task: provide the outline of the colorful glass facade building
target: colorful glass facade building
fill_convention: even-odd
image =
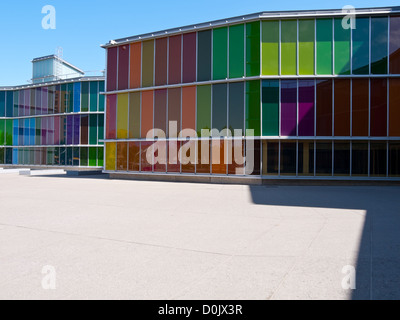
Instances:
[[[105,171],[113,174],[244,177],[272,179],[280,178],[327,179],[398,179],[400,175],[400,7],[356,10],[354,30],[342,10],[262,13],[169,30],[112,41],[103,47],[107,49]],[[248,171],[246,163],[232,161],[236,149],[241,153],[249,146],[248,150],[254,154],[254,166]],[[195,146],[195,161],[181,163],[182,158],[192,156],[187,147],[193,142]],[[215,129],[219,132],[211,137],[200,138],[202,129]],[[155,163],[163,147],[168,161]],[[198,136],[176,135],[184,129],[195,131]],[[243,131],[242,135],[233,139],[226,129]],[[149,135],[151,129],[160,129],[165,135]],[[149,150],[157,141],[165,144],[160,148]],[[177,127],[170,127],[170,121],[175,122]]]
[[[104,91],[104,77],[83,77],[81,78],[14,87],[0,88],[0,165],[37,167],[72,167],[76,168],[103,167],[104,146],[101,141],[104,137],[104,116],[105,98],[100,93]]]

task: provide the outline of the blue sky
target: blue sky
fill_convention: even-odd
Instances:
[[[110,40],[165,29],[263,11],[310,9],[337,9],[349,4],[358,8],[363,7],[390,6],[399,5],[398,1],[362,1],[354,0],[329,2],[312,0],[295,1],[241,0],[170,0],[166,1],[106,0],[19,0],[9,1],[1,2],[0,19],[0,28],[2,32],[0,70],[0,86],[24,84],[31,78],[31,62],[33,58],[55,53],[56,48],[62,46],[64,53],[64,59],[86,71],[104,70],[105,60],[105,51],[99,46]],[[42,25],[42,20],[44,16],[41,12],[44,5],[53,5],[56,10],[56,30],[43,30]]]

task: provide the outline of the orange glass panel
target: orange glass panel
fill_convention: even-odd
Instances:
[[[118,142],[117,145],[117,171],[127,171],[127,155],[128,157],[127,148],[128,144],[125,142]]]
[[[153,107],[154,103],[153,96],[153,92],[152,90],[150,91],[146,91],[142,92],[142,117],[141,134],[141,138],[146,138],[148,131],[152,130],[153,128]]]
[[[222,140],[214,140],[212,143],[212,173],[215,174],[226,174],[227,172],[227,163],[225,160],[225,142]]]
[[[389,117],[389,135],[393,137],[393,136],[400,137],[400,79],[394,78],[389,80]]]
[[[198,141],[198,151],[197,156],[198,158],[196,167],[196,171],[197,173],[206,174],[210,174],[210,163],[211,165],[210,157],[211,153],[210,152],[210,141]],[[208,146],[203,148],[203,145]],[[207,148],[208,150],[204,149]]]
[[[138,172],[140,168],[140,142],[130,142],[129,145],[129,171]]]
[[[131,44],[130,51],[130,88],[139,88],[141,83],[141,47],[142,47],[140,42],[136,43]]]
[[[191,129],[196,130],[196,87],[194,86],[189,86],[191,87],[186,87],[182,88],[182,129]]]
[[[352,136],[368,136],[369,118],[369,79],[353,79],[352,86]]]
[[[152,148],[153,142],[141,142],[141,153],[140,157],[141,161],[141,172],[152,172],[153,168],[151,164],[147,161],[147,152],[150,147],[150,153]]]
[[[350,136],[350,79],[342,79],[340,80],[335,80],[334,84],[335,86],[335,103],[334,114],[335,132],[335,136]]]

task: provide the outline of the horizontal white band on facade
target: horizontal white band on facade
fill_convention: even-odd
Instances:
[[[369,74],[370,75],[284,75],[258,76],[219,80],[215,80],[196,82],[165,85],[147,87],[133,88],[120,90],[101,92],[98,94],[103,95],[111,95],[127,93],[149,91],[168,89],[189,87],[207,85],[230,83],[234,83],[250,81],[257,80],[309,80],[340,79],[363,79],[386,78],[400,78],[400,74],[373,75]]]

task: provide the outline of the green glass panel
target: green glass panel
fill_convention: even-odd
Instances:
[[[84,167],[88,166],[88,148],[86,147],[82,147],[80,150],[80,165]]]
[[[314,75],[315,71],[315,20],[299,20],[299,75]]]
[[[198,81],[207,81],[211,80],[211,53],[212,41],[211,43],[212,32],[210,29],[205,31],[198,32],[198,54],[197,58],[198,68],[197,77]]]
[[[144,41],[143,44],[142,48],[143,52],[142,63],[142,86],[145,87],[152,87],[154,83],[153,79],[154,77],[154,42],[155,41],[152,40],[148,41]]]
[[[92,112],[96,112],[98,109],[98,82],[90,82],[90,111]]]
[[[89,118],[89,144],[93,145],[97,145],[98,141],[97,134],[98,129],[97,124],[97,115],[90,115]]]
[[[351,29],[343,29],[342,24],[343,18],[335,18],[334,21],[334,35],[335,41],[334,45],[335,49],[335,74],[340,75],[350,75],[350,57],[351,47],[350,43],[351,37]]]
[[[102,147],[98,147],[100,148],[97,148],[98,161],[97,166],[102,167],[104,166],[104,160],[103,162],[104,156],[104,148]]]
[[[104,138],[104,114],[99,114],[98,117],[98,140],[103,140]],[[104,143],[99,141],[98,144],[104,144]]]
[[[279,21],[263,21],[262,24],[262,75],[279,75]]]
[[[101,94],[99,96],[99,111],[104,111],[105,109],[105,96]],[[100,81],[99,84],[99,93],[101,93],[105,91],[105,85],[104,81]]]
[[[261,124],[261,109],[260,111],[261,104],[261,100],[260,93],[261,89],[259,80],[250,81],[246,82],[246,115],[245,117],[246,129],[254,129],[254,136],[261,136],[261,129],[260,131]]]
[[[141,135],[140,117],[141,107],[141,99],[140,92],[133,92],[135,93],[130,93],[129,102],[129,138],[134,139],[139,139]]]
[[[227,84],[217,84],[213,86],[213,91],[212,98],[213,102],[212,111],[212,128],[221,131],[227,128]]]
[[[227,79],[227,73],[228,65],[227,67],[228,53],[228,28],[224,27],[225,28],[218,28],[213,30],[213,79],[218,80]]]
[[[89,111],[89,82],[85,82],[87,81],[83,82],[82,83],[82,95],[81,106],[81,110],[82,112],[86,112]]]
[[[279,136],[279,80],[263,80],[262,83],[263,88],[262,91],[262,126],[263,130],[262,135],[265,136]]]
[[[333,71],[333,36],[332,19],[317,19],[317,75],[331,75]]]
[[[198,86],[197,89],[197,128],[198,136],[201,137],[201,129],[207,129],[211,130],[211,88],[210,84],[205,86]]]
[[[388,63],[388,17],[375,17],[371,19],[371,74],[388,74],[388,69],[387,65]]]
[[[89,166],[94,167],[92,166],[97,166],[97,148],[95,147],[90,147],[89,150]]]
[[[246,76],[248,77],[255,76],[259,76],[260,74],[260,21],[249,23],[246,24]]]
[[[67,101],[68,97],[67,92],[67,86],[66,84],[62,84],[61,87],[61,108],[60,106],[61,113],[65,113],[67,110]],[[38,107],[41,108],[39,107],[41,106],[36,106],[38,110]]]
[[[240,78],[244,76],[244,24],[236,25],[229,27],[229,78]]]
[[[282,31],[281,36],[281,71],[282,75],[296,75],[297,73],[297,21],[282,21],[281,24]]]
[[[6,127],[5,120],[0,120],[0,144],[1,146],[5,145],[6,139]]]
[[[0,148],[0,164],[4,164],[5,162],[5,150],[4,148]]]
[[[369,18],[356,18],[356,28],[352,30],[353,34],[353,55],[352,62],[353,74],[360,75],[364,75],[369,74],[369,58],[370,48],[369,22]]]
[[[127,139],[128,137],[128,115],[129,103],[128,105],[129,95],[127,94],[120,94],[119,96],[118,94],[117,113],[117,139]]]

